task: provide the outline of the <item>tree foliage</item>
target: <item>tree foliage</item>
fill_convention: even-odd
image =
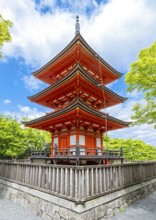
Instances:
[[[20,122],[19,122],[15,119],[11,117],[5,117],[7,116],[0,115],[0,157],[4,159],[5,158],[21,158],[26,157],[31,150],[31,148],[35,149],[36,150],[43,149],[45,143],[51,143],[51,138],[49,133],[47,132],[29,128],[22,128],[22,126]]]
[[[9,30],[10,26],[11,28],[13,24],[12,23],[10,20],[5,20],[0,14],[0,47],[1,47],[3,46],[5,42],[7,42],[11,41],[11,36]],[[0,58],[2,57],[2,53],[0,51]]]
[[[153,42],[155,43],[148,48],[141,50],[138,56],[138,60],[131,65],[131,70],[127,73],[126,78],[126,82],[128,85],[128,91],[130,92],[134,90],[138,92],[142,92],[146,101],[146,105],[145,106],[141,106],[141,104],[137,103],[133,108],[134,114],[132,118],[135,122],[132,124],[144,124],[142,123],[154,124],[154,125],[156,129],[156,42]]]
[[[108,140],[108,148],[113,150],[123,148],[124,156],[125,160],[128,161],[139,161],[152,160],[156,160],[156,148],[153,146],[146,144],[142,141],[140,140],[128,139],[124,139],[112,138],[108,137],[107,142]],[[106,142],[106,139],[104,139],[104,142]]]

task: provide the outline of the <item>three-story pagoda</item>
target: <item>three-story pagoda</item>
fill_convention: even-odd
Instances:
[[[46,89],[28,98],[31,101],[44,106],[54,109],[54,111],[45,115],[45,116],[32,120],[28,122],[24,122],[25,126],[38,129],[49,131],[52,136],[51,152],[50,157],[51,159],[56,158],[72,159],[77,157],[77,149],[79,152],[79,157],[85,158],[102,157],[103,155],[103,135],[105,132],[122,128],[127,127],[129,123],[110,116],[100,110],[123,102],[127,99],[120,96],[115,93],[106,87],[105,85],[119,79],[122,75],[113,68],[100,57],[87,43],[80,34],[79,19],[77,15],[76,20],[76,34],[73,40],[56,56],[45,65],[37,71],[33,73],[33,76],[49,85]]]

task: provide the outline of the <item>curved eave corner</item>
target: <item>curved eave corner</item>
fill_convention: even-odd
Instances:
[[[90,46],[85,40],[82,36],[83,35],[79,34],[79,39],[82,44],[85,45],[88,50],[89,52],[90,50],[90,52],[98,61],[99,63],[99,59],[97,57],[99,56],[101,62],[104,66],[108,67],[109,71],[110,69],[112,73],[113,72],[117,77],[118,75],[118,78],[122,77],[124,75],[115,69],[104,60],[101,56],[97,54],[97,52],[93,50]]]
[[[33,76],[37,78],[37,77],[43,70],[49,68],[47,67],[51,66],[51,63],[52,65],[54,61],[55,62],[59,57],[63,55],[63,53],[64,53],[72,46],[76,43],[78,39],[77,39],[79,35],[78,33],[69,44],[62,50],[54,57],[47,63],[42,67],[36,71],[32,73]]]

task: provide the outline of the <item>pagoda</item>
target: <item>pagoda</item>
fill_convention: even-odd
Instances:
[[[128,127],[129,123],[110,116],[100,110],[123,102],[127,99],[115,93],[106,87],[106,85],[120,78],[122,74],[118,72],[99,56],[88,44],[80,34],[80,29],[79,18],[77,15],[76,20],[76,32],[75,36],[71,42],[56,56],[45,65],[37,71],[33,73],[33,76],[49,85],[46,89],[28,98],[31,101],[44,106],[51,108],[52,112],[41,117],[24,123],[26,127],[34,128],[49,131],[52,136],[51,152],[49,158],[54,159],[76,159],[77,156],[84,158],[104,158],[103,150],[105,146],[103,146],[103,135],[105,132],[122,128]]]

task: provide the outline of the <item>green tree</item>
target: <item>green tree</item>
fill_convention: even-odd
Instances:
[[[138,60],[136,62],[132,63],[130,70],[127,74],[125,79],[127,84],[128,84],[128,91],[130,92],[134,90],[138,92],[142,92],[146,101],[146,105],[142,106],[140,103],[136,103],[133,108],[134,114],[132,118],[134,121],[133,125],[138,124],[144,124],[142,123],[154,124],[155,129],[156,127],[156,42],[154,42],[154,44],[149,47],[142,50],[140,52],[138,56]]]
[[[12,23],[10,20],[5,20],[2,16],[1,14],[0,17],[0,47],[1,47],[3,46],[5,42],[7,42],[11,41],[11,36],[9,30],[10,26],[11,28],[13,24]],[[2,53],[0,51],[0,58],[2,57]]]
[[[15,158],[19,155],[25,150],[27,146],[26,146],[24,133],[21,128],[20,125],[20,123],[17,123],[16,120],[9,117],[0,116],[0,153],[1,157],[8,157]]]
[[[146,144],[142,141],[141,140],[127,139],[111,138],[109,136],[107,140],[108,144],[108,148],[114,150],[120,149],[122,146],[124,154],[124,159],[125,157],[126,161],[139,161],[152,160],[156,160],[156,148],[153,146]],[[104,147],[105,145],[106,140],[104,137]]]
[[[7,117],[2,115],[0,115],[0,157],[4,159],[5,158],[22,158],[28,156],[32,148],[36,150],[44,149],[43,148],[45,144],[45,143],[49,143],[51,142],[51,138],[49,133],[47,132],[37,130],[29,128],[22,128],[22,126],[20,122],[19,122],[15,119],[11,117]]]

